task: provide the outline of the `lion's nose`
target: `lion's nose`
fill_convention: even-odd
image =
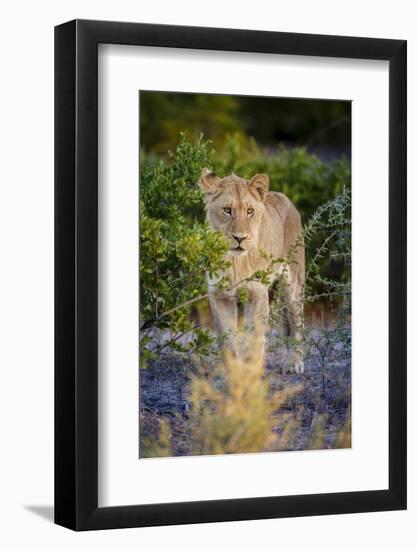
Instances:
[[[233,237],[238,243],[240,245],[242,241],[244,241],[247,237],[247,235],[234,235],[234,234],[232,235]]]

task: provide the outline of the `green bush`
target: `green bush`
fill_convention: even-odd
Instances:
[[[223,256],[228,247],[222,235],[210,230],[204,219],[202,197],[197,182],[203,166],[210,163],[208,144],[200,140],[194,146],[183,139],[167,163],[161,160],[154,166],[141,166],[140,211],[140,313],[142,364],[162,348],[151,350],[152,331],[163,329],[169,331],[169,338],[162,346],[182,351],[206,353],[211,343],[209,332],[195,323],[190,317],[190,309],[192,304],[206,294],[205,273],[214,274],[228,266]],[[179,341],[181,336],[192,332],[194,337],[185,345]]]

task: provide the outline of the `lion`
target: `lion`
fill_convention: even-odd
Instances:
[[[240,318],[237,288],[242,287],[246,289],[247,300],[243,307],[243,327],[257,331],[263,358],[269,317],[269,296],[274,284],[280,284],[284,293],[290,337],[296,342],[302,342],[303,315],[301,302],[305,273],[305,252],[303,244],[301,216],[289,198],[282,193],[269,191],[269,177],[265,174],[256,174],[249,181],[234,174],[222,178],[205,168],[200,177],[199,184],[204,193],[206,215],[211,228],[224,234],[230,246],[227,255],[230,266],[226,272],[219,273],[215,278],[207,277],[209,301],[216,332],[226,338],[226,343],[238,356],[240,352],[237,336]],[[304,373],[304,368],[301,344],[292,348],[284,372]],[[291,262],[276,262],[268,285],[254,280],[247,281],[258,271],[267,269],[271,264],[267,256],[275,258],[291,258]],[[229,277],[230,285],[226,291],[217,284],[225,276]]]

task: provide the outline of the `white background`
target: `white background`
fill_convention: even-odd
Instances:
[[[312,493],[386,489],[388,485],[388,155],[388,63],[379,61],[343,60],[289,56],[279,56],[197,51],[106,45],[99,49],[100,168],[99,245],[99,321],[99,504],[105,506]],[[138,89],[171,90],[233,94],[298,96],[352,100],[352,217],[353,223],[352,276],[353,291],[352,428],[353,449],[312,452],[255,453],[237,456],[191,457],[138,460],[138,397],[137,393],[138,379],[138,268]],[[376,198],[377,207],[373,208],[373,231],[369,231],[369,206]],[[372,271],[379,262],[381,273],[376,279]]]
[[[51,517],[53,456],[53,350],[53,262],[53,217],[53,25],[75,17],[320,33],[373,36],[408,39],[409,147],[409,280],[416,282],[417,219],[415,215],[417,163],[415,153],[417,149],[416,98],[417,37],[413,2],[357,1],[336,5],[334,1],[304,0],[283,3],[262,1],[248,4],[212,0],[209,4],[194,4],[187,0],[142,2],[73,0],[60,2],[45,1],[8,3],[2,11],[1,47],[2,59],[0,117],[2,159],[0,165],[1,283],[1,395],[0,515],[2,524],[0,540],[5,548],[91,548],[92,544],[104,548],[208,548],[285,546],[333,549],[361,548],[369,541],[378,549],[415,548],[417,512],[416,485],[417,442],[416,403],[416,292],[414,283],[409,289],[409,511],[398,512],[244,522],[227,524],[183,526],[75,534],[54,525],[44,518]]]

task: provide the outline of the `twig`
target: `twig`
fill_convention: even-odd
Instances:
[[[159,353],[164,349],[169,346],[174,342],[178,340],[182,337],[200,327],[202,325],[198,324],[197,324],[187,331],[182,333],[180,333],[173,338],[172,337],[163,345],[158,347],[156,350]]]

